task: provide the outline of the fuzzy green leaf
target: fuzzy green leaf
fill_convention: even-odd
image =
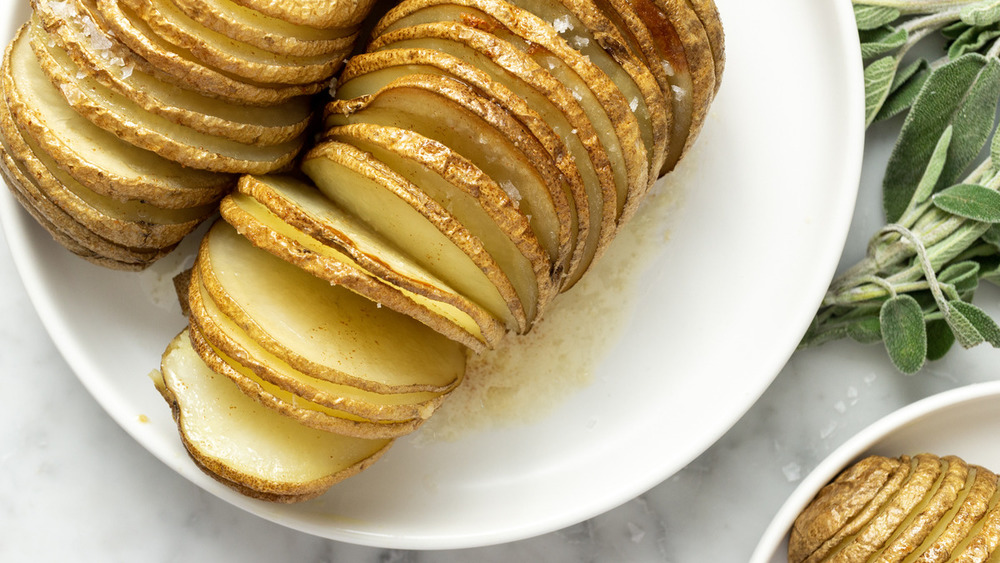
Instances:
[[[928,346],[926,357],[928,361],[935,361],[944,357],[954,344],[955,340],[954,334],[946,322],[942,319],[936,319],[926,323],[926,327]]]
[[[956,304],[965,302],[958,300],[948,302],[946,311],[943,311],[945,315],[945,319],[952,330],[958,343],[964,348],[971,348],[983,342],[985,338],[978,330],[975,325],[963,312]]]
[[[993,127],[993,118],[1000,93],[1000,61],[985,58],[977,54],[967,54],[934,70],[923,86],[905,121],[889,160],[883,182],[883,205],[888,222],[896,222],[910,203],[928,161],[945,129],[951,124],[955,130],[938,185],[953,185],[976,156],[988,139]]]
[[[882,305],[879,316],[884,344],[892,362],[904,374],[914,374],[922,368],[927,354],[927,335],[921,307],[913,297],[903,294],[887,299]]]
[[[890,92],[874,119],[876,121],[881,121],[895,116],[911,107],[916,99],[924,83],[930,75],[930,71],[926,61],[922,59],[897,72],[894,83],[890,88]],[[905,74],[912,70],[913,74]]]
[[[912,199],[915,204],[923,203],[926,199],[930,197],[934,189],[937,184],[947,159],[948,152],[953,134],[953,128],[949,125],[940,136],[930,157],[926,168],[918,183]]]
[[[962,314],[974,327],[984,340],[996,348],[1000,348],[1000,326],[984,311],[978,307],[970,303],[963,301],[953,301],[948,304]]]
[[[932,200],[935,206],[954,215],[982,222],[993,223],[1000,223],[1000,193],[976,184],[959,184],[934,194]]]
[[[968,291],[977,289],[980,269],[980,264],[972,260],[966,260],[946,267],[937,277],[939,282],[953,285],[958,293],[964,293]]]
[[[862,58],[867,59],[895,50],[905,44],[908,37],[908,32],[904,29],[880,28],[880,30],[884,29],[884,32],[878,34],[871,40],[866,41],[861,44],[861,48]]]
[[[994,27],[986,29],[978,27],[972,27],[955,39],[948,49],[948,58],[955,59],[967,53],[971,53],[979,51],[985,47],[988,43],[1000,35],[1000,31]]]
[[[897,60],[891,56],[887,56],[870,63],[864,70],[866,126],[871,124],[885,101],[891,88],[897,67]]]
[[[874,316],[862,319],[847,326],[847,336],[858,342],[866,344],[878,342],[882,339],[880,324],[878,317]]]
[[[873,6],[854,4],[854,13],[858,30],[868,30],[877,28],[890,23],[901,17],[899,10],[889,7]]]
[[[960,17],[963,22],[973,26],[986,26],[1000,21],[1000,0],[985,0],[985,1],[970,5],[965,7],[961,10]]]

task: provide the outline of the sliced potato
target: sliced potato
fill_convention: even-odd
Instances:
[[[180,49],[184,49],[206,65],[255,82],[281,84],[305,84],[328,80],[340,65],[345,55],[350,52],[352,45],[346,45],[339,51],[329,54],[301,56],[276,54],[228,37],[203,26],[189,17],[170,0],[121,0],[160,37]]]
[[[375,0],[354,0],[347,2],[331,2],[323,0],[299,0],[295,2],[290,2],[283,0],[232,0],[238,4],[244,7],[293,24],[323,29],[353,27],[361,24],[376,3]]]
[[[512,221],[516,222],[516,242],[521,244],[522,252],[533,254],[537,251],[526,246],[540,244],[548,255],[551,276],[560,278],[572,253],[571,210],[556,166],[538,140],[502,107],[461,82],[442,75],[407,75],[369,94],[353,100],[335,100],[327,106],[326,121],[327,127],[353,123],[377,124],[418,134],[442,144],[487,176],[483,181],[475,180],[480,196],[488,206],[494,198],[506,209],[505,217],[496,219],[502,229]],[[442,173],[450,174],[442,154],[425,160],[440,163]],[[527,221],[533,233],[524,233],[520,225]],[[429,148],[420,147],[420,154],[429,152]]]
[[[537,62],[567,87],[586,113],[598,134],[615,173],[617,190],[616,217],[621,219],[628,199],[645,192],[648,186],[648,162],[645,148],[642,144],[636,117],[630,109],[629,103],[611,80],[594,64],[560,38],[551,24],[502,0],[406,0],[392,9],[376,26],[375,36],[432,22],[456,22],[482,30],[509,44]]]
[[[629,107],[636,118],[649,161],[649,186],[657,179],[665,157],[670,127],[670,109],[655,77],[647,66],[632,50],[615,25],[592,0],[514,0],[512,3],[553,24],[553,28],[569,46],[579,51],[587,59],[592,62],[610,78],[629,102]],[[632,215],[645,192],[632,197],[624,214],[626,218]]]
[[[446,394],[422,393],[423,397],[407,395],[403,398],[420,400],[418,404],[380,402],[378,394],[368,394],[372,401],[357,397],[365,393],[347,386],[337,385],[302,374],[261,348],[220,311],[208,295],[195,272],[191,287],[191,322],[189,328],[192,345],[203,361],[214,371],[229,378],[246,394],[263,405],[312,428],[358,438],[374,439],[393,438],[411,433],[425,420],[427,416],[393,417],[408,411],[430,414]],[[245,364],[226,351],[227,347],[247,359]],[[363,417],[359,412],[370,414],[373,418]]]
[[[572,286],[609,244],[614,235],[617,217],[617,190],[611,163],[590,120],[570,91],[529,57],[491,34],[452,22],[421,24],[374,38],[370,47],[374,50],[407,49],[424,49],[447,54],[472,64],[526,100],[563,139],[569,148],[587,189],[590,225],[583,255],[575,277],[569,278],[564,284],[564,288]]]
[[[243,176],[238,192],[222,200],[221,215],[254,244],[328,281],[338,283],[372,300],[415,318],[448,337],[479,351],[494,345],[505,334],[502,325],[479,306],[464,298],[356,219],[340,210],[314,187],[289,177],[265,177]]]
[[[140,201],[119,201],[94,193],[67,174],[29,137],[23,136],[7,109],[6,103],[0,107],[0,130],[4,138],[5,149],[19,162],[31,180],[31,185],[50,202],[58,207],[76,223],[102,238],[122,246],[150,250],[140,254],[159,255],[158,250],[173,246],[213,213],[215,208],[210,205],[184,209],[161,209]],[[59,224],[65,224],[48,213],[49,220]]]
[[[327,138],[350,144],[369,153],[415,184],[429,197],[443,207],[474,236],[478,238],[514,286],[530,324],[555,295],[553,264],[532,231],[529,220],[513,203],[508,191],[517,192],[512,182],[505,189],[495,180],[448,147],[405,128],[400,129],[361,122],[330,129]]]
[[[234,104],[185,89],[154,75],[151,66],[111,36],[96,49],[94,41],[87,35],[91,28],[83,24],[83,17],[73,8],[74,4],[60,12],[51,9],[52,3],[41,3],[34,15],[47,31],[45,43],[55,43],[69,55],[77,66],[102,84],[134,102],[146,110],[206,134],[219,136],[243,143],[263,145],[278,144],[295,138],[305,130],[311,115],[310,105],[306,99],[300,98],[272,107],[262,108]]]
[[[973,465],[969,472],[972,483],[963,490],[952,511],[941,519],[945,524],[937,537],[927,547],[921,546],[922,557],[929,563],[940,563],[946,561],[952,553],[958,553],[957,547],[970,533],[973,528],[991,508],[991,499],[996,497],[998,476],[985,468]]]
[[[303,156],[302,168],[320,190],[340,207],[361,220],[434,275],[444,281],[465,297],[488,311],[510,330],[525,331],[528,327],[522,304],[511,282],[478,240],[442,206],[372,155],[347,144],[325,140]]]
[[[172,45],[158,36],[132,11],[115,0],[77,0],[82,2],[95,1],[102,20],[115,35],[120,40],[160,72],[182,86],[236,103],[259,106],[275,105],[297,97],[312,95],[324,90],[328,86],[323,82],[294,85],[276,85],[244,80],[203,65],[189,52]]]
[[[43,39],[34,43],[37,49],[32,56],[32,46],[16,44],[12,52],[12,71],[30,81],[35,82],[48,78],[61,92],[66,101],[79,113],[98,126],[135,145],[192,168],[227,173],[264,173],[280,169],[290,163],[305,141],[300,137],[277,145],[261,146],[241,143],[200,132],[185,126],[174,123],[158,115],[148,112],[130,100],[101,85],[96,79],[86,76],[65,53],[55,46],[47,46]]]
[[[280,54],[303,56],[329,54],[351,48],[358,37],[356,26],[323,29],[297,25],[239,5],[230,0],[172,0],[174,4],[188,16],[204,26],[228,37],[254,45],[261,49]]]
[[[170,208],[192,207],[217,201],[235,183],[232,176],[190,169],[123,141],[93,124],[70,108],[61,94],[37,68],[33,55],[29,52],[24,58],[28,73],[4,72],[0,77],[11,111],[17,122],[59,165],[80,182],[97,193],[118,199],[141,199],[159,207]],[[7,60],[16,44],[29,51],[26,26],[8,46]]]
[[[244,394],[228,379],[210,370],[193,349],[188,334],[185,330],[170,343],[164,353],[156,386],[170,405],[185,447],[196,463],[210,475],[248,495],[273,501],[294,502],[318,496],[334,484],[363,470],[376,461],[391,444],[391,440],[368,440],[347,437],[306,427],[292,419],[264,407]]]
[[[566,264],[564,280],[575,277],[584,257],[590,228],[590,222],[587,191],[579,170],[565,142],[526,100],[476,67],[450,55],[423,49],[396,49],[356,55],[349,60],[340,76],[338,94],[345,99],[359,97],[379,90],[395,80],[414,74],[443,74],[467,84],[481,94],[507,110],[518,122],[530,132],[555,164],[560,174],[560,185],[569,215],[569,240],[573,251]]]
[[[311,376],[377,393],[445,392],[461,381],[465,366],[464,346],[447,339],[416,321],[312,275],[252,245],[225,222],[216,223],[203,240],[199,255],[201,281],[220,310],[264,348],[298,370]]]

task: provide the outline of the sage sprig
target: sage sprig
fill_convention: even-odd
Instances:
[[[806,347],[845,337],[862,342],[883,342],[894,365],[904,373],[917,373],[927,361],[943,357],[956,342],[966,348],[986,343],[1000,348],[1000,326],[971,300],[981,280],[1000,282],[1000,136],[995,135],[995,116],[1000,95],[1000,0],[855,0],[854,9],[865,67],[866,125],[906,112],[882,182],[883,206],[887,224],[872,237],[865,258],[834,279],[801,345]],[[945,47],[933,58],[916,55],[914,47],[930,37]]]

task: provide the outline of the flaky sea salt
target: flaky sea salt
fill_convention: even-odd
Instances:
[[[638,98],[633,98],[630,103],[629,105],[630,109],[633,113],[637,110],[639,102]]]
[[[631,522],[627,522],[627,527],[629,531],[630,539],[633,543],[640,543],[646,535],[645,531],[639,526]]]
[[[89,39],[91,49],[98,52],[108,50],[114,45],[89,16],[84,16],[81,20],[84,35]]]
[[[572,42],[572,44],[575,48],[580,49],[586,48],[589,44],[590,41],[589,38],[581,36],[575,36]]]
[[[553,22],[553,27],[556,31],[556,32],[561,34],[573,29],[573,26],[570,20],[568,15],[556,19]]]
[[[674,74],[674,69],[669,61],[664,60],[662,63],[662,67],[667,76],[673,76]]]
[[[671,88],[673,92],[674,96],[676,100],[682,100],[686,94],[686,90],[680,86],[674,85]]]
[[[506,180],[501,183],[501,186],[510,198],[514,204],[515,208],[519,208],[522,197],[519,191],[515,185],[509,180]]]

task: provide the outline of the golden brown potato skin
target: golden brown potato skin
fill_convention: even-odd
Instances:
[[[936,563],[951,561],[992,561],[992,555],[1000,555],[1000,511],[998,507],[997,475],[982,467],[968,463],[958,457],[921,453],[911,457],[906,455],[894,459],[875,455],[865,457],[844,470],[830,483],[822,488],[796,519],[791,529],[788,546],[788,562],[793,563],[836,561],[849,563],[870,561]]]

